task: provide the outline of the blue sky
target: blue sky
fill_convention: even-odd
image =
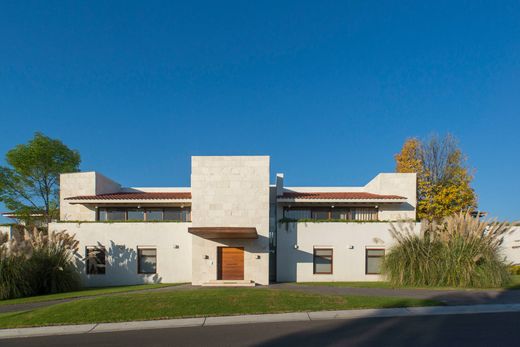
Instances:
[[[272,173],[285,172],[287,185],[363,185],[379,172],[394,171],[393,157],[407,137],[450,132],[455,135],[475,172],[474,184],[481,208],[502,219],[520,220],[520,159],[520,34],[520,2],[392,1],[283,2],[216,2],[46,1],[24,2],[14,1],[0,3],[0,157],[14,145],[28,141],[36,130],[59,139],[82,154],[82,170],[97,170],[127,186],[189,186],[190,155],[271,154]]]

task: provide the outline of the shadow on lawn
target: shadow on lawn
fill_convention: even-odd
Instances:
[[[509,345],[517,338],[509,333],[518,327],[519,312],[499,313],[476,314],[454,315],[433,315],[397,317],[371,317],[347,320],[327,321],[312,321],[310,326],[303,331],[293,332],[265,341],[257,346],[405,346],[477,346],[493,344],[498,346]],[[520,290],[504,290],[495,295],[465,291],[457,293],[443,294],[430,299],[439,301],[450,300],[450,305],[454,305],[459,298],[463,305],[478,304],[505,304],[520,303]],[[405,306],[406,301],[385,307]],[[470,294],[462,299],[463,293]],[[504,333],[500,333],[499,329],[504,329]],[[492,329],[490,322],[494,325]]]

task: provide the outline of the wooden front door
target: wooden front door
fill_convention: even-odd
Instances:
[[[244,247],[218,247],[218,280],[244,280]]]

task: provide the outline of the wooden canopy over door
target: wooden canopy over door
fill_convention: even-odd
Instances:
[[[218,280],[244,280],[244,247],[218,247]]]

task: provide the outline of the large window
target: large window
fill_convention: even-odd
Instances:
[[[98,220],[101,221],[176,221],[187,222],[191,221],[191,207],[151,207],[147,208],[127,207],[100,207],[98,210]]]
[[[138,248],[138,274],[155,274],[157,270],[157,252],[155,248]]]
[[[333,274],[333,249],[315,248],[314,251],[313,261],[314,267],[314,274]]]
[[[284,210],[284,218],[298,220],[302,219],[325,220],[349,220],[370,221],[374,221],[378,220],[378,209],[375,207],[331,207],[305,206],[299,206],[297,207],[286,207]]]
[[[98,275],[96,274],[104,275],[106,272],[106,255],[105,248],[100,246],[86,246],[86,273],[90,275]]]
[[[161,209],[147,209],[146,212],[146,220],[149,221],[162,221],[163,219],[163,210]]]
[[[385,254],[385,250],[383,249],[366,249],[366,274],[380,274],[381,272],[381,267],[383,259]]]
[[[144,216],[145,216],[144,210],[140,209],[131,209],[127,210],[127,220],[131,220],[140,221],[144,220]]]

